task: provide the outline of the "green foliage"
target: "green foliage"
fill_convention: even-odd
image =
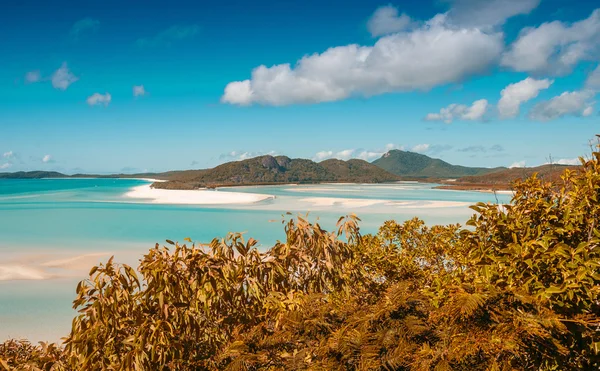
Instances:
[[[285,156],[274,156],[267,155],[240,161],[229,162],[211,169],[186,171],[169,174],[169,182],[160,182],[153,184],[154,188],[181,189],[191,189],[210,186],[244,185],[267,184],[296,183],[337,182],[356,182],[373,183],[399,180],[399,177],[365,161],[356,159],[347,161],[335,160],[328,160],[318,163],[305,159],[291,159]]]
[[[255,241],[234,233],[222,240],[213,240],[209,246],[182,245],[168,241],[168,247],[155,246],[143,259],[137,270],[110,261],[91,270],[90,279],[80,283],[74,305],[79,311],[63,349],[33,347],[27,343],[5,343],[0,352],[6,370],[28,361],[41,369],[72,370],[91,369],[242,370],[597,370],[600,364],[600,153],[596,153],[577,171],[567,170],[559,183],[545,183],[535,176],[515,185],[515,195],[510,205],[476,204],[467,228],[455,225],[429,227],[416,218],[400,224],[393,221],[386,222],[375,235],[360,235],[357,217],[340,218],[337,231],[330,233],[300,217],[285,224],[286,239],[265,252],[258,252]]]

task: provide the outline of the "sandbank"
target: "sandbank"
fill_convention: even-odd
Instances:
[[[143,200],[147,200],[151,203],[162,204],[208,205],[243,204],[251,204],[274,198],[276,196],[260,194],[223,191],[202,189],[196,190],[177,190],[157,189],[153,188],[149,185],[133,187],[129,192],[125,193],[125,197]]]

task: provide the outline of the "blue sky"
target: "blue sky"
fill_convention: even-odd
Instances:
[[[211,167],[223,162],[268,153],[315,159],[357,157],[372,161],[393,147],[413,150],[457,164],[476,166],[534,166],[547,162],[549,157],[566,164],[589,152],[588,142],[600,129],[597,100],[600,81],[600,7],[596,1],[541,0],[327,1],[112,1],[21,1],[2,5],[0,27],[0,171],[45,169],[68,172],[134,172]]]

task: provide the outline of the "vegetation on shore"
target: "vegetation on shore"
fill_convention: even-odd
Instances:
[[[469,167],[450,164],[440,159],[434,158],[421,154],[407,151],[397,150],[391,150],[373,162],[373,164],[398,176],[420,178],[426,179],[429,178],[459,178],[467,176],[480,175],[487,174],[507,169],[503,167],[491,168]]]
[[[337,231],[328,232],[302,218],[285,223],[286,240],[261,253],[256,248],[257,241],[233,234],[206,247],[168,242],[168,247],[157,246],[144,256],[138,269],[110,261],[91,270],[89,279],[78,284],[74,307],[80,311],[63,346],[12,341],[0,344],[0,369],[89,370],[445,370],[595,370],[600,368],[600,154],[596,152],[580,169],[566,170],[557,183],[544,182],[535,176],[514,185],[515,194],[510,205],[478,204],[472,207],[476,213],[467,223],[469,229],[456,225],[426,227],[418,218],[402,223],[386,222],[375,235],[361,235],[357,217],[340,218]]]
[[[326,160],[319,163],[305,159],[291,159],[285,156],[274,156],[266,155],[245,160],[226,163],[211,169],[184,171],[170,178],[170,181],[153,183],[153,188],[170,189],[194,189],[206,187],[249,185],[304,183],[340,182],[365,183],[376,183],[397,181],[401,178],[363,160],[355,159],[345,161],[334,159]]]
[[[523,180],[536,174],[538,178],[548,182],[559,182],[563,173],[567,169],[575,170],[579,166],[567,165],[546,164],[541,166],[529,168],[513,168],[496,171],[485,175],[467,176],[449,182],[448,180],[439,180],[443,185],[436,187],[440,189],[469,190],[510,190],[513,183],[519,180]]]

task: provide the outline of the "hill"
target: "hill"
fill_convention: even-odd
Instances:
[[[391,150],[378,159],[371,163],[393,174],[404,177],[425,178],[458,178],[466,176],[489,174],[496,171],[507,169],[502,167],[496,168],[469,167],[453,165],[441,160],[417,153],[399,150]]]
[[[460,177],[456,182],[442,182],[444,185],[437,188],[445,189],[470,190],[485,189],[491,189],[495,190],[511,188],[511,184],[518,180],[523,180],[530,177],[535,173],[537,177],[545,181],[556,183],[566,169],[577,169],[581,166],[547,164],[542,166],[527,168],[513,168],[502,170],[484,175]]]
[[[373,183],[401,180],[398,176],[389,173],[363,160],[353,160],[345,161],[332,159],[318,163],[305,159],[291,159],[285,156],[274,156],[267,155],[241,161],[236,161],[223,164],[211,169],[183,171],[170,176],[168,182],[154,183],[154,188],[179,189],[192,189],[204,187],[244,185],[299,183],[337,182],[350,182]]]
[[[32,179],[53,178],[68,178],[69,176],[58,172],[48,171],[31,171],[27,172],[21,171],[20,172],[6,173],[0,173],[0,179]]]

